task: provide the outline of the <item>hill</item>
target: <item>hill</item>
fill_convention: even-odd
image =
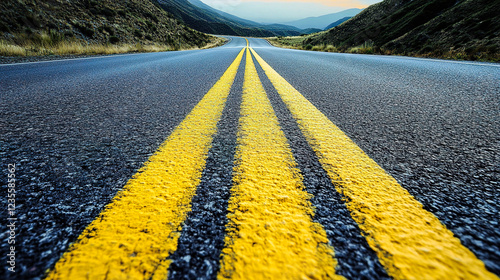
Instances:
[[[200,1],[194,0],[152,0],[157,2],[164,10],[170,13],[188,26],[202,32],[212,34],[261,37],[280,36],[292,36],[301,34],[300,29],[291,26],[279,25],[264,25],[237,17],[212,8]]]
[[[353,17],[345,17],[343,18],[338,20],[332,23],[325,28],[325,30],[328,30],[339,25],[343,23]]]
[[[353,8],[355,9],[350,9],[335,13],[333,13],[317,17],[309,17],[304,19],[283,23],[287,25],[291,25],[301,29],[314,28],[324,30],[328,25],[341,19],[347,17],[352,17],[356,15],[362,11],[362,9]]]
[[[255,22],[250,20],[244,19],[228,13],[213,8],[199,0],[187,0],[193,5],[206,10],[214,12],[222,16],[226,19],[234,22],[244,27],[256,28],[270,31],[279,36],[291,36],[300,34],[306,32],[294,26],[279,24],[263,24]]]
[[[144,46],[153,45],[166,49],[203,47],[215,38],[185,26],[151,1],[134,0],[124,1],[100,0],[75,0],[71,1],[57,0],[50,1],[36,0],[1,0],[0,5],[0,38],[4,47],[8,44],[19,46],[29,45],[34,49],[46,49],[48,53],[65,45],[67,48],[70,41],[73,46],[82,45],[125,45],[136,46],[139,50]]]
[[[242,25],[253,26],[258,26],[259,24],[253,21],[241,18],[225,12],[215,9],[210,6],[199,0],[188,0],[188,2],[197,7],[203,9],[213,12],[214,12],[224,17],[229,20],[230,20]]]
[[[309,28],[307,29],[303,29],[302,31],[302,35],[304,34],[308,35],[307,34],[317,33],[323,31],[323,30],[315,28]]]
[[[480,0],[387,0],[369,7],[348,21],[326,32],[319,33],[304,39],[303,46],[334,45],[337,50],[344,51],[395,54],[466,59],[472,60],[477,59],[500,60],[500,1]]]

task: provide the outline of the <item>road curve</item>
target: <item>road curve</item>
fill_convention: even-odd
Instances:
[[[163,273],[171,279],[197,279],[238,278],[241,272],[259,270],[259,265],[245,270],[245,260],[229,259],[227,233],[236,230],[237,237],[254,231],[237,233],[243,225],[230,228],[246,217],[240,209],[233,199],[242,195],[235,186],[245,173],[245,131],[263,131],[267,126],[253,130],[258,123],[246,126],[240,114],[250,115],[257,102],[244,110],[244,86],[261,82],[273,109],[264,114],[274,114],[288,143],[282,146],[299,174],[300,185],[308,195],[306,203],[300,193],[297,204],[304,205],[295,215],[310,215],[311,224],[319,244],[334,253],[335,271],[315,274],[360,279],[404,278],[404,268],[391,269],[374,244],[381,244],[349,209],[353,197],[341,192],[318,151],[267,70],[257,56],[246,52],[241,63],[236,59],[248,43],[244,38],[233,37],[225,46],[207,50],[127,55],[0,66],[0,157],[5,197],[1,199],[2,219],[7,227],[9,218],[15,218],[15,272],[9,271],[10,264],[3,262],[3,279],[58,277],[50,273],[73,242],[81,243],[81,234],[99,217],[108,217],[104,209],[115,209],[117,193],[126,198],[133,176],[162,149],[197,110],[203,110],[203,101],[216,86],[233,62],[234,73],[225,84],[229,88],[219,115],[215,116],[216,132],[202,135],[208,138],[207,147],[197,159],[203,161],[193,189],[182,204],[187,206],[179,230],[175,232],[174,249],[168,249],[162,257]],[[396,180],[402,191],[441,225],[480,266],[485,266],[494,280],[500,273],[499,187],[500,159],[498,151],[500,140],[500,65],[494,64],[380,56],[323,53],[273,48],[263,39],[249,39],[249,45],[256,54],[352,141],[371,159]],[[4,256],[10,252],[12,228],[5,227],[0,234],[0,250]],[[246,77],[249,56],[253,57],[257,76]],[[10,212],[7,191],[15,187],[15,211]],[[12,172],[16,177],[15,186],[9,187],[7,179]],[[290,235],[295,230],[302,235],[308,230],[294,227],[286,230]],[[181,145],[176,150],[181,158],[187,153]],[[250,141],[275,142],[263,136]],[[253,250],[259,254],[268,254],[267,249]],[[302,263],[305,269],[312,267],[311,263]],[[9,172],[9,165],[15,165],[15,171]],[[277,268],[282,260],[276,257]]]

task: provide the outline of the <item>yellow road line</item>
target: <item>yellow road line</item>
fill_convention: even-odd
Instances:
[[[219,80],[161,146],[155,154],[150,157],[148,161],[128,182],[123,189],[106,208],[84,231],[77,240],[56,264],[54,269],[47,274],[49,279],[166,279],[170,262],[167,258],[176,250],[182,224],[191,208],[191,200],[200,182],[202,171],[205,165],[207,154],[217,129],[217,123],[220,118],[244,52],[244,47],[230,66]]]
[[[321,225],[312,221],[313,209],[309,200],[309,195],[305,192],[302,179],[284,134],[281,130],[269,100],[260,81],[249,51],[247,50],[246,64],[239,126],[237,151],[235,156],[234,185],[231,191],[232,195],[229,201],[227,233],[225,240],[226,245],[222,252],[221,267],[218,275],[218,279],[320,279],[343,278],[335,274],[336,262],[333,249],[329,244],[325,232]]]
[[[322,113],[283,78],[252,49],[253,53],[298,123],[307,140],[318,156],[321,163],[339,192],[346,198],[346,204],[353,218],[359,225],[370,246],[377,254],[381,262],[390,275],[396,279],[498,279],[498,277],[486,270],[484,264],[469,250],[431,213],[423,209],[422,205],[403,188],[397,182],[369,157]]]

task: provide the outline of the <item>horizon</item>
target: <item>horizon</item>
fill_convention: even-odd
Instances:
[[[358,0],[354,1],[344,0],[314,0],[310,1],[298,0],[262,0],[258,1],[250,0],[199,0],[211,7],[222,11],[245,19],[263,23],[284,23],[311,17],[316,17],[339,12],[353,8],[365,8],[376,3],[382,2],[382,0]]]

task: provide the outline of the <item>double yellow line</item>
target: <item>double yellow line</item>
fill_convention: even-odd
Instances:
[[[191,200],[201,179],[202,171],[205,166],[207,155],[217,129],[217,123],[220,118],[244,52],[242,50],[220,79],[173,132],[158,150],[128,182],[101,214],[88,226],[75,242],[56,264],[54,268],[48,275],[49,279],[166,279],[170,262],[168,258],[176,249],[183,223],[191,207]]]
[[[246,49],[246,64],[234,172],[234,184],[229,202],[227,231],[218,279],[342,279],[334,273],[337,261],[322,226],[313,221],[314,209],[309,200],[310,196],[304,189],[300,172],[258,75],[252,55],[263,69],[297,122],[301,130],[337,189],[346,199],[347,208],[390,276],[396,279],[498,279],[436,218],[358,147],[324,115],[285,80],[250,47],[247,40],[247,48],[243,48],[221,78],[109,205],[85,230],[48,274],[48,279],[167,279],[170,262],[169,257],[176,249],[182,226],[191,207],[191,200],[201,179],[201,174],[227,98]]]

